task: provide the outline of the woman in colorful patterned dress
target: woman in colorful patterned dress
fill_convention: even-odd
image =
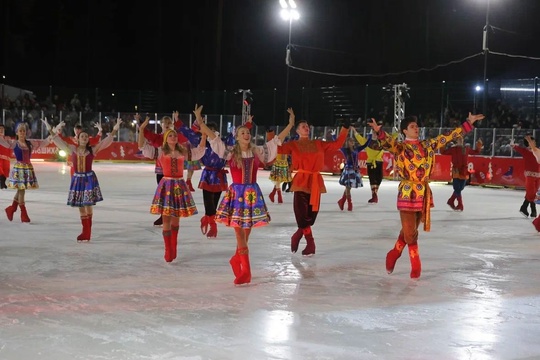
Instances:
[[[355,139],[349,137],[346,141],[345,146],[340,149],[345,158],[344,167],[339,180],[339,184],[345,187],[342,198],[338,202],[339,210],[344,210],[345,201],[347,201],[347,210],[352,212],[353,206],[351,196],[351,188],[356,188],[363,187],[362,177],[359,164],[359,153],[371,143],[371,133],[368,137],[368,141],[361,145],[355,146]],[[356,131],[353,127],[353,131],[356,135]]]
[[[223,141],[210,129],[204,123],[200,117],[202,106],[196,107],[194,112],[200,125],[202,133],[208,136],[213,151],[228,161],[232,177],[232,182],[218,208],[215,221],[234,228],[237,242],[237,249],[230,262],[235,278],[234,282],[236,285],[250,283],[251,277],[248,243],[252,228],[268,225],[270,218],[261,190],[256,181],[259,165],[272,161],[276,156],[278,147],[294,126],[294,116],[289,116],[289,123],[279,135],[262,146],[256,146],[251,142],[252,138],[248,127],[244,125],[237,128],[235,136],[235,143],[233,147],[227,147]],[[252,121],[253,116],[249,116],[248,123]]]
[[[100,141],[94,146],[91,145],[89,133],[81,130],[75,138],[77,145],[67,144],[57,132],[52,138],[56,146],[67,153],[72,165],[73,172],[71,179],[67,205],[78,208],[82,226],[82,232],[77,237],[77,242],[88,242],[91,238],[91,233],[93,213],[93,207],[98,202],[103,201],[102,195],[99,183],[96,175],[92,168],[93,161],[97,153],[111,145],[122,121],[119,117],[111,133],[104,139]]]
[[[164,258],[166,262],[172,262],[177,256],[177,246],[180,217],[189,217],[197,214],[197,209],[189,189],[183,177],[183,170],[184,161],[188,156],[191,150],[191,158],[195,160],[199,159],[204,155],[206,138],[201,139],[201,144],[196,148],[189,149],[181,145],[178,141],[178,135],[175,129],[169,129],[164,133],[162,146],[158,149],[159,153],[156,160],[160,165],[163,171],[163,176],[160,181],[155,192],[150,210],[150,214],[160,215],[163,220],[163,226],[162,233],[165,247]],[[148,116],[140,127],[139,146],[144,142],[144,130],[148,124],[149,119]],[[152,151],[153,145],[146,143],[143,147],[143,153],[145,147]]]
[[[283,190],[281,184],[284,183],[289,183],[292,181],[291,172],[289,166],[289,156],[285,154],[277,154],[276,158],[271,167],[270,173],[269,177],[270,181],[274,183],[274,187],[272,191],[268,196],[273,204],[275,201],[275,195],[277,194],[278,199],[278,203],[283,203],[282,190]],[[275,135],[274,129],[267,132],[267,141],[270,141]]]
[[[50,144],[50,138],[42,140],[28,140],[26,137],[28,127],[26,123],[21,123],[17,126],[16,133],[16,140],[10,140],[0,137],[0,146],[13,150],[16,160],[16,162],[11,170],[7,185],[7,189],[17,189],[12,205],[8,206],[5,210],[8,220],[12,221],[18,206],[21,210],[21,221],[27,223],[31,222],[27,212],[25,204],[25,194],[26,190],[39,189],[39,184],[30,159],[33,149],[38,150],[45,147]]]

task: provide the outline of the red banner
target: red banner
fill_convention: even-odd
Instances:
[[[524,165],[522,158],[499,157],[469,156],[468,161],[468,167],[471,174],[471,184],[513,187],[525,187]],[[451,172],[452,167],[451,162],[451,156],[445,155],[436,155],[430,179],[436,181],[452,181]],[[346,160],[340,150],[326,156],[323,171],[329,173],[340,174],[340,164]],[[385,152],[383,156],[383,174],[386,178],[393,177],[393,165],[394,157],[391,153]],[[362,175],[367,175],[367,167],[366,163],[367,155],[363,150],[359,155],[359,163]]]
[[[524,165],[522,158],[499,157],[470,156],[468,165],[472,184],[512,187],[525,187]],[[100,151],[96,156],[96,160],[120,161],[145,161],[152,162],[152,160],[142,157],[139,153],[137,144],[132,142],[114,142],[111,146]],[[436,155],[433,169],[430,179],[437,181],[451,181],[451,157],[447,155]],[[346,160],[339,150],[325,157],[323,172],[337,174],[341,172],[340,165]],[[52,143],[47,147],[38,151],[33,150],[32,159],[41,159],[49,161],[65,160],[58,155],[59,149]],[[394,156],[386,151],[383,155],[383,175],[387,178],[393,178],[393,166]],[[359,163],[362,176],[367,176],[367,153],[363,150],[359,155]]]

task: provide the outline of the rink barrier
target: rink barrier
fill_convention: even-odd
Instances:
[[[470,173],[470,183],[474,185],[520,188],[525,187],[524,165],[523,158],[479,156],[469,156],[468,168]],[[100,151],[95,157],[95,161],[142,162],[152,162],[152,160],[142,157],[135,142],[113,142],[109,147]],[[431,181],[452,181],[451,172],[451,156],[436,154],[431,177]],[[340,174],[340,164],[345,160],[341,151],[337,150],[333,154],[325,156],[323,173]],[[33,151],[32,159],[40,159],[44,161],[61,161],[65,160],[58,155],[58,148],[52,144],[45,148]],[[394,156],[386,151],[383,155],[383,177],[388,178],[393,178],[393,164]],[[359,155],[359,163],[362,175],[367,176],[367,153],[363,150]]]

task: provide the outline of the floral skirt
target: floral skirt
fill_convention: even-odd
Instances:
[[[68,197],[67,205],[74,207],[95,206],[97,202],[103,201],[103,199],[99,183],[94,171],[81,173],[77,172],[72,176]]]
[[[31,163],[16,162],[11,170],[9,178],[7,184],[6,184],[9,189],[24,190],[38,189],[39,187],[38,181]]]
[[[151,214],[176,217],[189,217],[198,213],[196,206],[190,191],[187,186],[183,178],[177,178],[163,177],[160,181],[157,187],[150,210]]]
[[[363,187],[363,182],[361,177],[358,171],[356,171],[353,169],[349,168],[345,168],[342,173],[339,180],[339,183],[344,186],[352,188],[356,188]]]
[[[271,219],[266,206],[263,195],[257,183],[243,184],[239,184],[233,183],[228,189],[218,207],[215,217],[215,221],[231,227],[245,228],[246,229],[268,225]]]
[[[289,182],[292,180],[291,175],[289,168],[288,160],[287,159],[288,155],[284,154],[278,154],[275,161],[272,166],[269,178],[272,182],[282,183],[283,182]]]

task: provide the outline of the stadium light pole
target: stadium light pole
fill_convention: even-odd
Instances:
[[[486,20],[485,25],[483,29],[483,38],[482,49],[484,53],[484,60],[483,89],[484,91],[483,96],[482,113],[486,116],[487,108],[488,84],[487,73],[487,67],[488,57],[489,51],[488,42],[490,27],[489,21],[490,5],[490,0],[486,0]]]
[[[288,107],[288,95],[289,81],[291,60],[290,55],[291,46],[292,28],[292,23],[300,18],[300,15],[297,9],[297,6],[294,0],[279,0],[281,8],[281,12],[280,14],[283,19],[289,22],[288,41],[286,51],[286,55],[285,62],[287,67],[286,72],[285,98],[285,109],[289,108]]]
[[[474,90],[473,101],[473,114],[475,114],[478,112],[476,111],[477,105],[477,94],[482,90],[481,86],[477,85],[476,85]]]

